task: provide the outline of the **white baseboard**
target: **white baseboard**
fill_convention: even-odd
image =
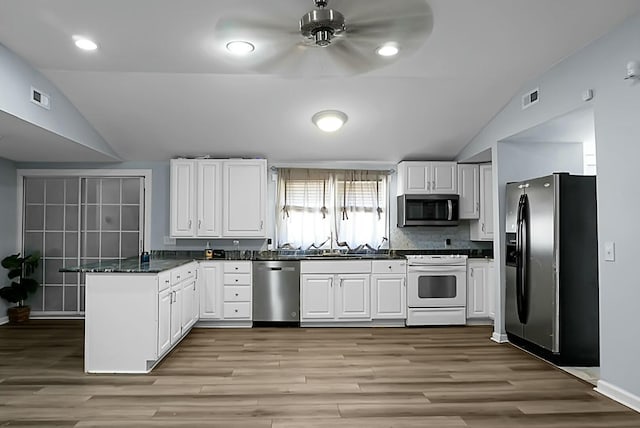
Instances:
[[[8,317],[9,316],[3,316],[5,317],[0,317],[0,325],[2,325],[7,324],[9,320]]]
[[[501,334],[494,331],[492,334],[491,339],[493,341],[499,343],[507,343],[508,341],[507,335],[505,334]]]
[[[608,382],[599,379],[597,386],[594,390],[599,393],[612,399],[640,413],[640,397],[631,393]]]

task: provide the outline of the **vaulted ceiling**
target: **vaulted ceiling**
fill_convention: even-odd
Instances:
[[[312,0],[3,0],[0,4],[0,42],[50,79],[69,99],[123,160],[163,160],[180,155],[261,156],[275,162],[352,160],[395,162],[404,159],[452,159],[474,136],[529,81],[621,23],[626,18],[640,11],[639,0],[426,0],[430,23],[426,30],[405,16],[423,0],[330,0],[329,6],[344,13],[348,31],[350,22],[366,22],[370,28],[358,37],[362,43],[337,61],[325,51],[336,47],[310,48],[299,47],[298,19],[314,7]],[[339,109],[350,117],[344,127],[333,135],[320,132],[311,122],[311,115],[322,109]],[[38,132],[25,132],[24,138],[34,138],[34,143],[0,152],[0,156],[21,160],[46,160],[46,154],[32,148],[44,139]],[[388,34],[400,38],[400,54],[386,63],[378,58],[369,45]],[[257,47],[249,57],[233,57],[223,48],[230,39],[249,39]],[[95,52],[82,52],[74,46],[72,37],[78,34],[93,38],[100,46]],[[69,159],[92,161],[85,148],[69,142]],[[407,23],[407,27],[383,25],[389,19]],[[306,48],[294,61],[284,55]],[[364,69],[344,65],[366,64]]]

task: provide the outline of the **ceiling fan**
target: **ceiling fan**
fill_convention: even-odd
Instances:
[[[363,73],[389,64],[416,51],[423,43],[432,30],[433,24],[431,9],[426,0],[312,0],[315,7],[297,18],[289,18],[299,6],[299,0],[289,0],[291,6],[275,13],[274,2],[261,2],[269,7],[256,15],[234,18],[221,18],[216,25],[217,37],[227,41],[251,38],[250,42],[255,45],[255,52],[241,64],[256,72],[289,76],[339,76]],[[384,47],[394,47],[399,54],[385,57],[377,52]]]

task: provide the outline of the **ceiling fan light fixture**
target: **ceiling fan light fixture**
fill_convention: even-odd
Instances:
[[[321,130],[329,133],[334,132],[340,129],[346,122],[348,118],[345,113],[337,110],[324,110],[317,113],[312,116],[312,122]]]
[[[231,41],[226,44],[226,49],[231,53],[237,55],[245,55],[250,53],[255,50],[255,46],[251,43],[246,41],[238,40],[234,40],[236,41]]]
[[[389,57],[397,55],[399,53],[399,49],[397,45],[392,43],[388,43],[386,44],[381,46],[376,49],[376,53],[380,56],[385,57]]]
[[[98,45],[93,41],[87,38],[80,36],[75,36],[73,37],[75,45],[80,49],[87,51],[92,51],[97,49]]]

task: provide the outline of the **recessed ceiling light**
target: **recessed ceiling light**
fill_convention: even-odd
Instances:
[[[394,44],[387,44],[378,48],[376,51],[377,54],[384,57],[388,57],[397,55],[399,51],[399,48]]]
[[[341,128],[348,119],[346,114],[340,111],[334,110],[325,110],[314,114],[312,118],[312,122],[320,129],[325,132],[334,132]]]
[[[75,45],[80,49],[88,51],[92,51],[97,49],[97,44],[91,40],[83,37],[75,36],[74,35]]]
[[[228,51],[234,54],[239,55],[244,55],[252,52],[255,48],[253,44],[249,42],[245,41],[232,41],[227,43],[226,47]]]

